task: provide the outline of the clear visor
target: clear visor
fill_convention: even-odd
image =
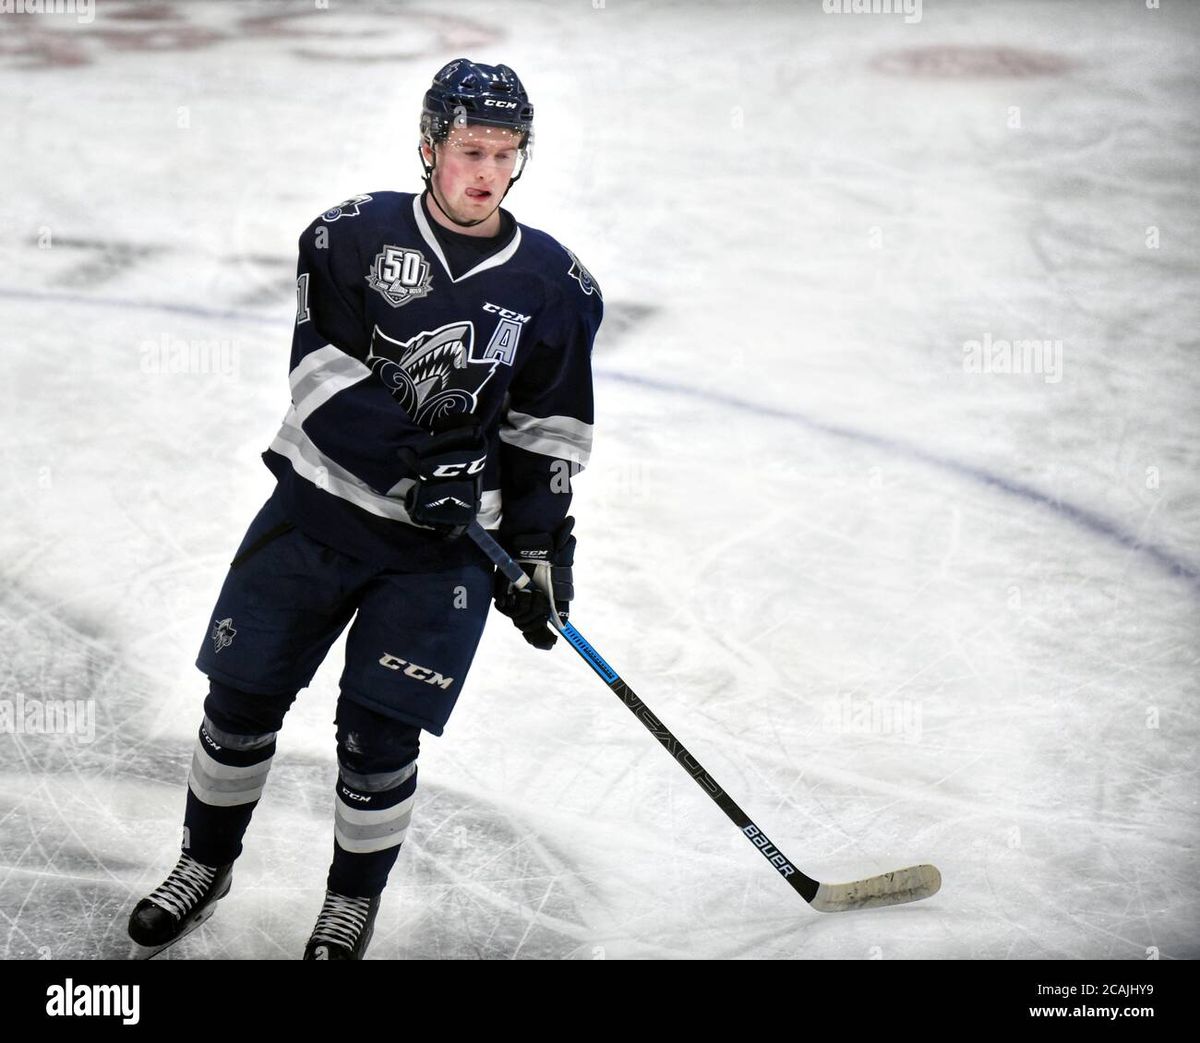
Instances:
[[[498,127],[462,121],[456,118],[445,141],[436,146],[443,154],[453,155],[456,160],[468,166],[481,165],[491,165],[511,177],[518,176],[529,155],[531,140],[522,147],[520,134],[507,127]]]

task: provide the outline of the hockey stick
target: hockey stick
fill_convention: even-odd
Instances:
[[[796,868],[716,782],[670,731],[649,709],[570,622],[563,623],[552,614],[552,622],[567,641],[734,823],[793,888],[818,912],[836,912],[902,904],[930,897],[940,889],[941,877],[935,865],[923,864],[847,883],[829,884],[814,880]],[[467,530],[468,535],[517,588],[530,584],[529,576],[476,521]]]

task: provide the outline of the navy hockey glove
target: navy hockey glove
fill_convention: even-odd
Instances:
[[[402,449],[398,454],[415,482],[406,494],[405,506],[410,518],[417,524],[433,528],[447,538],[460,537],[475,519],[481,500],[483,472],[487,455],[487,443],[479,426],[462,426],[438,433],[419,449]]]
[[[497,571],[494,583],[495,604],[498,610],[511,618],[528,643],[539,649],[551,649],[557,640],[557,634],[550,622],[553,612],[561,622],[566,622],[573,593],[572,567],[576,540],[571,533],[575,519],[567,517],[554,534],[527,535],[511,537],[509,549],[514,559],[531,578],[532,583],[521,589],[516,589],[501,572]]]

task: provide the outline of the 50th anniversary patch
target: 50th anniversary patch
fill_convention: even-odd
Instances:
[[[388,303],[397,308],[425,296],[430,292],[432,280],[430,264],[419,250],[389,245],[385,245],[375,259],[373,265],[366,278],[370,287],[380,293]]]

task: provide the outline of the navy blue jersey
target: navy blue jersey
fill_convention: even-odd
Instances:
[[[366,561],[409,571],[456,566],[482,557],[470,539],[445,540],[409,519],[403,504],[412,482],[398,458],[401,448],[419,448],[430,432],[459,414],[472,414],[487,433],[489,445],[480,522],[501,536],[552,532],[569,512],[571,477],[587,464],[592,439],[593,407],[590,352],[604,310],[599,287],[573,253],[546,234],[518,223],[506,244],[455,279],[418,194],[381,192],[355,197],[322,214],[299,237],[298,306],[291,358],[292,404],[264,459],[279,481],[275,495],[289,518],[311,537]]]

